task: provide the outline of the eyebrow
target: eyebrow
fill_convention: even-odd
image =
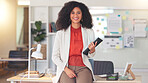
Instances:
[[[72,10],[71,12],[76,12]],[[75,11],[78,12],[82,12],[80,11]]]

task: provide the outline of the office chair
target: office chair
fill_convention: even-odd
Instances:
[[[113,74],[114,72],[114,66],[112,62],[110,61],[94,61],[94,70],[93,68],[94,72],[94,75],[98,75],[107,74]]]
[[[8,63],[7,67],[4,68],[4,70],[10,71],[14,71],[15,72],[15,76],[17,71],[25,70],[28,66],[28,62],[26,61],[8,61]],[[9,53],[9,58],[28,58],[28,51],[12,51],[12,49]]]

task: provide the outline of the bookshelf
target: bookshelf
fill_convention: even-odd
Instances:
[[[50,32],[49,29],[49,25],[52,21],[52,18],[50,14],[51,14],[51,9],[48,3],[49,3],[49,0],[41,1],[43,0],[32,0],[30,1],[29,12],[29,50],[34,44],[38,44],[33,40],[33,37],[31,33],[31,28],[35,28],[35,21],[42,21],[42,28],[46,30],[46,36],[45,40],[40,43],[42,44],[46,47],[44,48],[45,50],[43,51],[44,59],[42,60],[37,60],[37,62],[33,61],[31,62],[31,66],[32,66],[31,70],[35,70],[35,64],[36,62],[37,66],[36,64],[37,67],[36,70],[40,72],[40,73],[44,73],[45,71],[45,69],[50,68],[52,65],[53,67],[53,64],[51,60],[52,48],[54,40],[54,39],[56,32]]]

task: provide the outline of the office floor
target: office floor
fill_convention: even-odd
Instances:
[[[0,69],[0,83],[11,83],[7,81],[6,82],[7,78],[14,76],[14,72],[12,71],[6,71],[2,69]],[[26,70],[22,71],[18,71],[17,74],[18,74],[25,71]]]

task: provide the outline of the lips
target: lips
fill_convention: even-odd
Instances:
[[[78,20],[80,18],[73,18],[74,20]]]

